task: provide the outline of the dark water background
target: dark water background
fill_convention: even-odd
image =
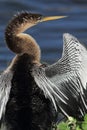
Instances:
[[[46,16],[51,15],[67,15],[68,17],[64,19],[52,21],[41,23],[27,31],[27,33],[30,33],[36,40],[40,46],[42,51],[42,56],[41,60],[50,63],[52,63],[56,61],[61,57],[62,51],[63,39],[62,37],[63,33],[67,32],[72,34],[78,38],[81,41],[87,45],[87,0],[0,0],[0,71],[4,70],[12,59],[13,58],[15,54],[12,53],[6,46],[6,44],[4,38],[4,33],[6,25],[13,15],[20,11],[25,10],[30,11],[28,12],[33,12],[42,14]]]

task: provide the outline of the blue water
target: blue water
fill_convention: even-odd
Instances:
[[[63,39],[62,37],[63,33],[67,32],[72,34],[78,38],[81,41],[86,44],[87,44],[87,0],[0,0],[0,71],[4,70],[9,64],[9,63],[15,55],[8,49],[5,42],[4,35],[5,28],[8,22],[12,17],[12,16],[18,12],[25,10],[29,11],[30,12],[39,13],[45,16],[56,15],[65,15],[69,17],[59,20],[51,21],[38,24],[38,25],[26,31],[28,33],[34,37],[39,45],[40,45],[42,52],[42,56],[41,60],[49,63],[53,63],[58,60],[61,56],[62,52]]]

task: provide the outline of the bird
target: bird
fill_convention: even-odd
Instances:
[[[56,62],[51,65],[45,64],[41,64],[40,60],[41,56],[41,51],[39,46],[33,37],[27,34],[22,33],[27,29],[41,22],[45,22],[45,21],[63,18],[66,16],[43,17],[43,16],[39,14],[34,14],[27,12],[21,12],[14,17],[8,24],[5,31],[5,37],[7,45],[10,50],[16,54],[11,63],[7,68],[0,76],[0,123],[1,129],[8,130],[43,130],[47,130],[52,129],[52,124],[57,120],[57,114],[60,110],[60,112],[67,117],[72,116],[79,120],[82,120],[85,113],[87,113],[87,87],[86,89],[87,75],[86,67],[87,65],[87,51],[85,46],[79,42],[77,38],[66,32],[63,36],[63,50],[62,57]]]
[[[44,68],[48,65],[46,64],[42,64],[40,63],[40,59],[41,55],[40,48],[35,39],[31,36],[22,32],[26,31],[25,30],[41,22],[63,18],[66,16],[55,16],[45,17],[40,14],[33,14],[26,11],[22,11],[24,12],[18,13],[12,18],[9,22],[5,30],[5,37],[6,43],[9,49],[16,54],[9,66],[4,71],[0,76],[0,129],[3,130],[47,130],[51,130],[57,114],[54,107],[52,102],[47,98],[45,96],[43,90],[39,88],[33,77],[32,72],[34,66],[40,66]]]

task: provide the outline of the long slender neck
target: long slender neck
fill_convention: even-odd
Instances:
[[[30,35],[22,33],[23,32],[27,29],[35,25],[36,23],[36,21],[34,21],[34,17],[36,16],[28,13],[22,13],[14,17],[8,25],[6,29],[5,35],[6,41],[7,44],[10,49],[17,54],[21,54],[26,53],[30,55],[31,55],[31,56],[34,60],[38,60],[39,62],[40,58],[40,49],[33,37],[30,36]]]

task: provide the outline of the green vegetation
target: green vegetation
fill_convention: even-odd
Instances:
[[[78,121],[75,119],[71,117],[69,117],[69,119],[67,121],[63,122],[63,121],[56,126],[56,130],[87,130],[87,113],[84,117],[84,120],[82,121]]]

